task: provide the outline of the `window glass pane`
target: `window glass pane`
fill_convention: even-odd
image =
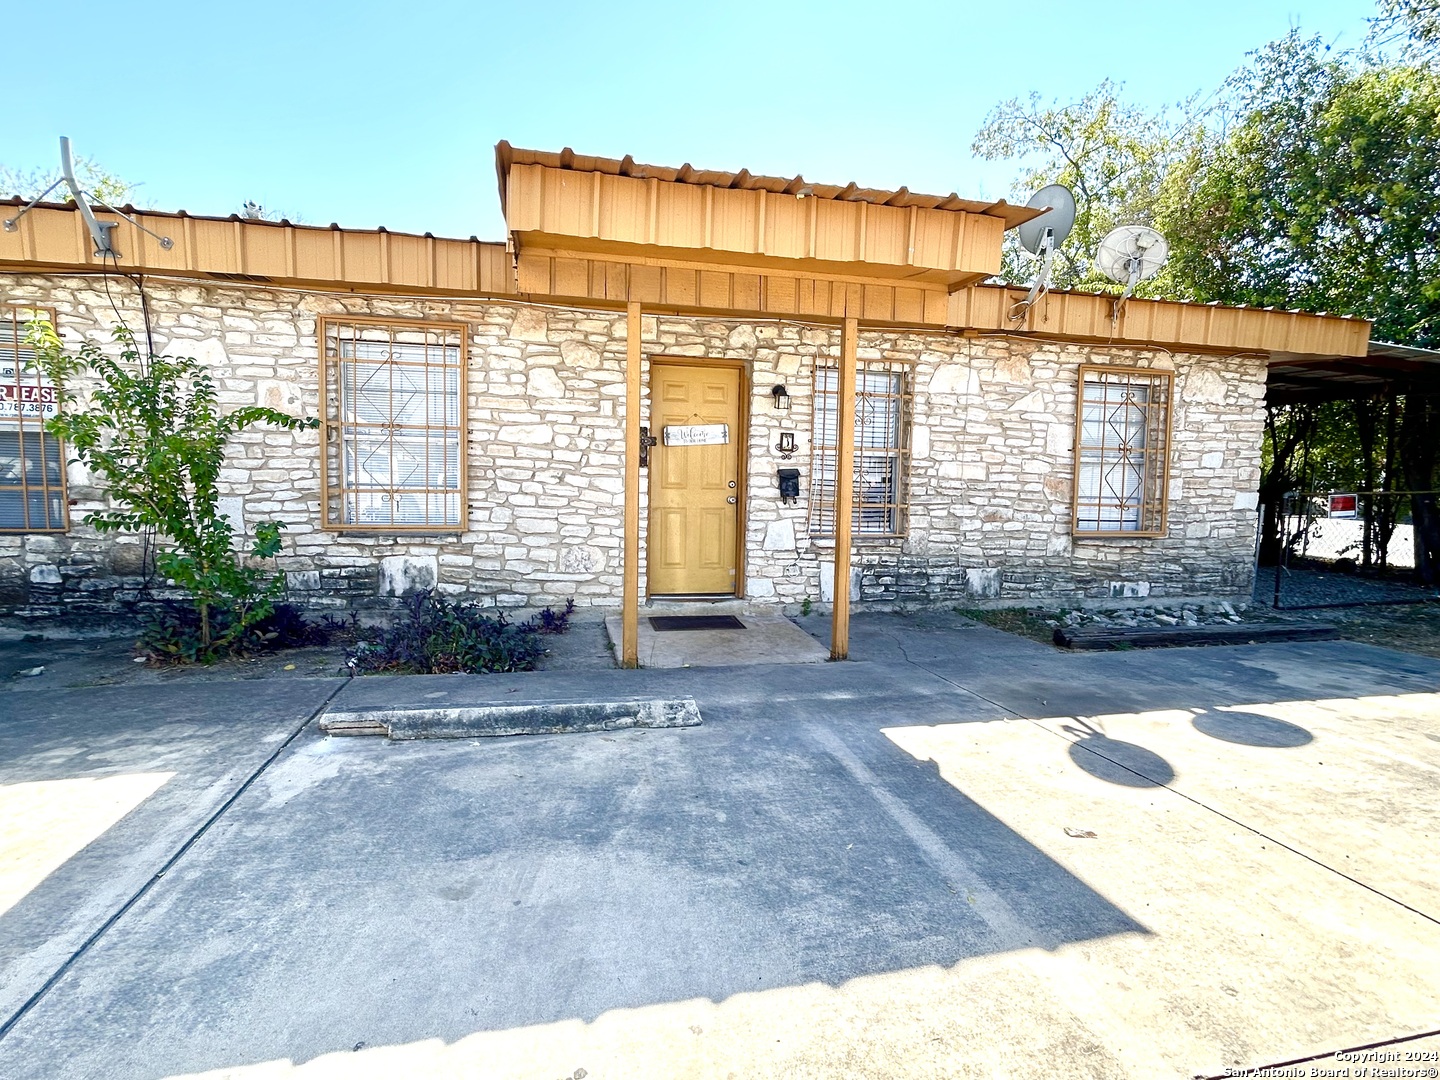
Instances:
[[[1145,374],[1086,371],[1083,380],[1080,407],[1079,455],[1076,464],[1075,528],[1079,531],[1109,532],[1152,531],[1160,526],[1163,510],[1161,479],[1163,472],[1164,410],[1168,407],[1169,379],[1164,373]]]
[[[342,523],[381,526],[454,526],[460,524],[461,453],[463,393],[459,331],[449,329],[356,324],[328,326],[327,354],[335,358],[333,399],[338,441],[338,506]]]
[[[882,364],[870,364],[857,372],[853,483],[853,529],[857,534],[896,535],[903,530],[902,492],[905,427],[905,372]],[[822,367],[815,372],[815,398],[813,427],[809,530],[814,535],[833,535],[836,492],[836,445],[838,441],[838,370]]]
[[[34,366],[34,351],[24,343],[33,317],[49,317],[48,312],[0,306],[0,531],[54,531],[66,528],[63,451],[60,442],[44,432],[42,425],[47,417],[55,414],[56,404],[55,391]]]

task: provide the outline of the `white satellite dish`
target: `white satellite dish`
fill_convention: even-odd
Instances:
[[[1158,274],[1168,258],[1168,244],[1162,234],[1152,228],[1139,225],[1125,225],[1112,230],[1100,243],[1095,259],[1096,269],[1118,283],[1124,285],[1124,291],[1116,303],[1115,314],[1117,318],[1120,307],[1132,295],[1137,284]]]
[[[1013,321],[1020,321],[1042,293],[1047,291],[1055,252],[1068,236],[1074,225],[1077,208],[1073,193],[1063,185],[1051,184],[1037,191],[1027,202],[1027,207],[1044,208],[1044,212],[1018,226],[1019,241],[1040,263],[1035,279],[1025,300],[1016,305],[1010,314]]]

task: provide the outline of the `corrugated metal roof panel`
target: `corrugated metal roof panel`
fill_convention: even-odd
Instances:
[[[996,201],[962,199],[958,194],[930,195],[912,192],[904,187],[897,189],[863,188],[854,182],[844,185],[807,182],[802,175],[787,178],[752,174],[743,168],[737,172],[697,169],[688,163],[675,167],[636,163],[630,155],[620,159],[578,154],[568,147],[556,152],[517,148],[503,140],[496,145],[496,164],[503,212],[506,208],[507,192],[506,178],[512,165],[535,165],[564,170],[599,173],[730,189],[763,190],[778,194],[803,195],[832,200],[958,211],[1002,218],[1007,229],[1038,216],[1043,210]]]

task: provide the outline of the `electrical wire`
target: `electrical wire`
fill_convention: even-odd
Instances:
[[[133,334],[111,290],[109,281],[112,262],[115,273],[135,283],[139,295],[146,336],[146,350],[138,355],[142,376],[148,374],[149,360],[154,351],[153,332],[147,296],[145,292],[142,278],[139,274],[132,277],[118,267],[118,257],[112,249],[103,254],[100,266],[102,281],[107,299],[115,314],[118,325],[133,339]],[[139,588],[140,594],[149,594],[152,590],[157,570],[155,565],[156,529],[153,525],[140,529],[141,549],[141,583]]]

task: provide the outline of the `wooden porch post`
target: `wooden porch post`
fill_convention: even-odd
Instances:
[[[639,476],[641,385],[641,304],[633,301],[627,304],[627,353],[625,371],[626,375],[623,579],[621,651],[623,668],[638,668],[638,573],[639,551]]]
[[[841,358],[838,371],[837,404],[835,538],[831,660],[845,660],[848,656],[850,605],[850,581],[853,503],[853,477],[858,319],[848,316],[843,322]]]

